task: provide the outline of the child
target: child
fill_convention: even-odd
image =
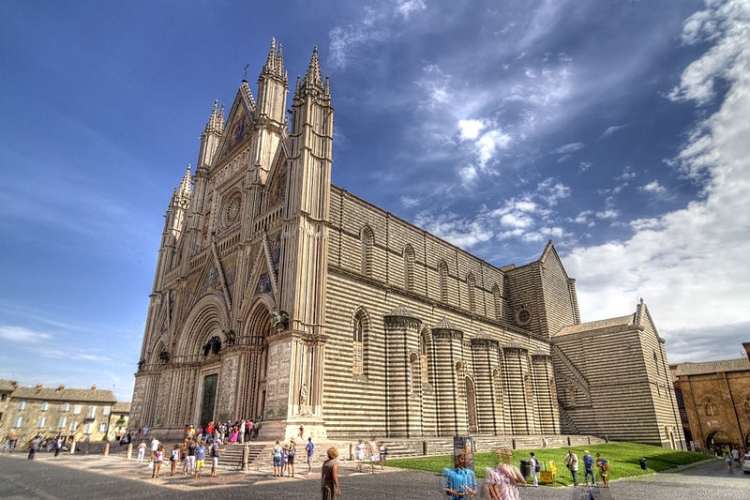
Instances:
[[[160,468],[164,458],[164,447],[160,444],[157,449],[157,450],[153,452],[153,464],[152,479],[159,477],[160,472]]]
[[[143,463],[143,462],[145,458],[145,453],[147,446],[144,440],[139,444],[138,448],[137,461],[139,463]]]
[[[175,444],[171,452],[170,463],[170,476],[174,476],[176,469],[177,462],[180,460],[180,446],[177,444]]]
[[[608,462],[605,458],[600,456],[600,453],[596,453],[596,463],[599,469],[600,477],[603,484],[603,487],[608,488]]]
[[[203,468],[206,454],[206,450],[204,446],[202,441],[199,441],[195,449],[195,473],[194,478],[197,480],[200,476],[200,472]]]
[[[362,464],[364,460],[365,454],[365,446],[362,440],[360,440],[355,447],[355,459],[357,463],[357,468],[355,469],[359,472],[362,472]]]

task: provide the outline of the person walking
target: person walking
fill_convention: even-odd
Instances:
[[[512,450],[508,448],[499,450],[501,461],[496,468],[487,468],[486,479],[487,495],[490,500],[520,500],[518,488],[518,484],[525,484],[525,479],[518,469],[512,465]]]
[[[41,441],[41,439],[39,435],[37,435],[30,441],[28,453],[28,460],[34,460],[37,451],[40,445]]]
[[[204,446],[202,441],[199,441],[195,449],[195,466],[194,477],[196,480],[200,478],[200,473],[204,466],[206,454],[206,450]]]
[[[306,459],[308,467],[308,474],[311,473],[312,462],[314,455],[315,446],[313,442],[312,437],[308,437],[308,441],[305,447],[306,453]]]
[[[287,448],[287,467],[288,473],[286,474],[290,477],[295,477],[295,467],[296,445],[294,439],[291,439]]]
[[[216,473],[219,462],[220,454],[219,444],[216,440],[211,443],[210,451],[211,463],[212,463],[210,477],[216,477]]]
[[[453,468],[445,468],[443,471],[443,491],[453,500],[464,500],[469,497],[477,495],[477,484],[474,472],[470,469],[466,468],[466,457],[465,453],[461,453],[456,456],[456,466]]]
[[[332,447],[327,450],[327,459],[324,463],[321,469],[321,480],[322,500],[334,500],[337,496],[341,495],[338,470],[338,464],[337,460],[338,454],[338,450],[334,447]]]
[[[152,479],[158,478],[160,474],[160,469],[164,459],[164,448],[161,444],[153,454],[153,464]]]
[[[726,462],[728,468],[728,472],[732,473],[733,471],[733,458],[731,452],[732,451],[727,451],[725,455],[725,464]]]
[[[196,451],[197,447],[196,443],[193,439],[189,439],[187,445],[187,474],[190,475],[194,474],[196,463]]]
[[[569,449],[565,461],[565,463],[571,474],[574,486],[577,486],[577,477],[579,461],[577,456],[572,449]]]
[[[53,456],[58,457],[61,450],[62,450],[63,444],[63,440],[61,435],[58,435],[56,439],[55,440],[55,452]]]
[[[276,477],[281,477],[282,469],[282,449],[278,441],[276,441],[275,445],[272,450],[273,476]]]
[[[538,482],[540,469],[541,469],[539,461],[536,457],[534,452],[530,452],[530,464],[531,468],[530,472],[532,476],[533,484],[534,487],[538,487]]]
[[[600,477],[603,487],[608,488],[608,478],[609,466],[608,461],[597,452],[596,455],[596,464],[599,469],[599,473]]]
[[[361,439],[360,439],[355,447],[355,452],[356,468],[357,472],[362,472],[362,467],[365,456],[365,445]]]
[[[137,457],[137,462],[142,464],[145,458],[145,454],[147,447],[147,446],[144,440],[139,444],[138,448]]]
[[[171,451],[170,458],[170,476],[174,476],[176,471],[176,467],[177,463],[180,459],[180,445],[175,444]]]
[[[591,486],[596,486],[595,476],[593,471],[594,461],[593,457],[587,449],[584,453],[583,462],[584,460],[584,481],[586,485],[589,485],[589,477],[591,481]]]

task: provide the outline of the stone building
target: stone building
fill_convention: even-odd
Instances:
[[[370,436],[409,438],[473,433],[495,435],[560,435],[559,398],[551,350],[554,337],[562,328],[580,323],[574,279],[569,278],[551,242],[537,261],[520,267],[492,265],[330,183],[332,179],[333,106],[329,81],[321,77],[317,49],[313,52],[306,73],[295,85],[289,121],[286,114],[287,75],[281,50],[273,43],[259,77],[256,100],[247,81],[242,81],[228,115],[215,103],[202,134],[196,172],[187,169],[168,205],[133,396],[131,427],[147,426],[159,435],[178,435],[185,424],[248,417],[263,418],[262,439],[296,435],[301,424],[312,437],[335,439]],[[648,383],[637,387],[650,393]],[[578,431],[590,432],[582,422]]]
[[[646,305],[641,300],[633,314],[603,320],[565,326],[552,339],[552,352],[557,379],[562,427],[569,434],[581,430],[613,440],[643,442],[678,449],[685,449],[679,411],[671,381],[663,340],[659,335]]]
[[[113,409],[119,406],[119,412],[115,420],[124,415],[127,423],[127,412],[120,402],[118,405],[112,391],[97,389],[95,385],[88,389],[67,388],[63,385],[53,388],[41,386],[20,386],[14,381],[0,380],[0,442],[5,442],[8,436],[15,435],[19,440],[19,445],[25,444],[38,434],[44,437],[52,437],[58,434],[78,440],[102,441],[112,429]]]
[[[679,363],[670,366],[675,391],[684,416],[684,431],[686,441],[699,449],[711,449],[728,445],[736,445],[750,450],[750,351],[745,358],[715,361]],[[750,343],[745,343],[745,349],[750,348]]]

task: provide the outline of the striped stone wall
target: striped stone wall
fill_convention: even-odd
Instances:
[[[674,431],[679,423],[679,413],[671,413],[671,405],[674,400],[674,392],[666,390],[660,398],[656,388],[664,381],[656,373],[652,352],[659,349],[659,343],[655,334],[640,328],[636,325],[624,328],[605,328],[594,331],[554,337],[552,351],[558,398],[564,411],[571,421],[572,427],[563,425],[562,432],[569,432],[575,429],[614,440],[642,442],[664,446],[672,446],[669,434],[671,430],[675,439],[675,448],[684,447]]]
[[[368,436],[387,436],[391,432],[412,437],[463,434],[469,431],[471,400],[475,404],[477,432],[492,434],[514,433],[522,434],[539,432],[541,427],[535,414],[538,400],[548,407],[550,403],[549,393],[536,395],[529,352],[549,354],[549,342],[544,338],[528,333],[522,334],[490,318],[484,319],[384,284],[355,272],[330,265],[329,269],[326,312],[326,349],[323,404],[327,436],[333,439]],[[353,375],[353,338],[354,317],[363,313],[367,319],[364,344],[364,367],[362,376]],[[391,319],[399,306],[421,324],[406,327]],[[502,346],[518,345],[516,360],[512,366],[504,359]],[[467,390],[467,379],[474,387],[474,400]],[[419,341],[426,339],[425,355]],[[519,383],[523,376],[527,376],[526,386]]]

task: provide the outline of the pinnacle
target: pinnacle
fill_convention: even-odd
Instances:
[[[321,76],[320,69],[319,54],[317,44],[313,49],[307,72],[304,78],[304,83],[308,85],[313,85],[317,87],[321,87]]]
[[[268,52],[266,61],[261,72],[261,79],[265,76],[271,76],[277,78],[285,78],[286,72],[284,68],[283,47],[281,43],[277,42],[276,38],[272,36],[271,44]]]
[[[205,132],[216,132],[220,133],[223,132],[224,124],[224,106],[217,100],[219,99],[214,99],[212,106],[211,113],[208,121],[205,127]]]

